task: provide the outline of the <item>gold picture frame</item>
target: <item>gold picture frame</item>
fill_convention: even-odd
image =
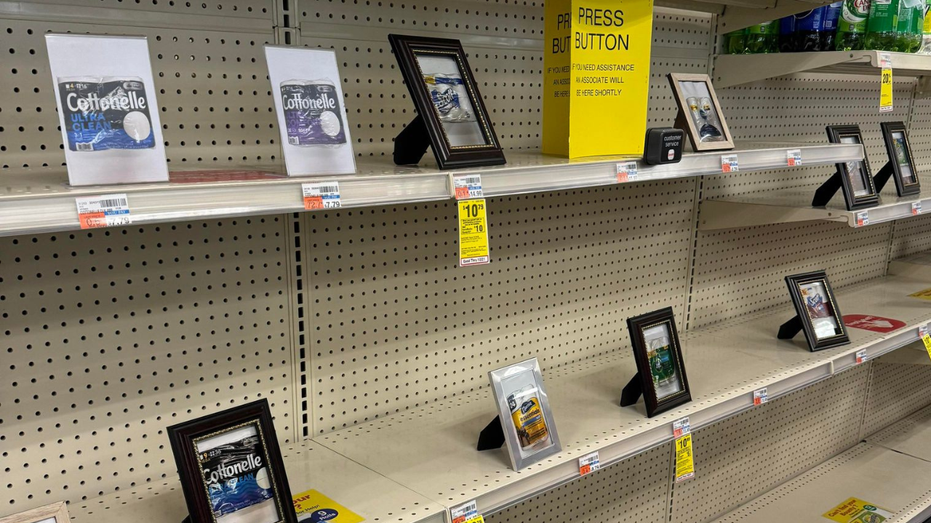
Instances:
[[[674,125],[688,134],[693,151],[700,152],[734,149],[734,143],[710,78],[707,74],[669,73],[667,77],[673,92],[679,111]],[[701,126],[697,125],[698,121],[702,122]],[[694,104],[689,102],[695,100]]]
[[[57,502],[52,504],[3,517],[0,517],[0,523],[70,523],[70,517],[67,510],[67,506],[65,502]]]

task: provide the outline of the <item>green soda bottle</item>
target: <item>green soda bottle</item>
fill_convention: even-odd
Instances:
[[[747,28],[746,45],[746,52],[753,54],[778,52],[778,20],[754,25]]]
[[[867,21],[870,10],[870,0],[844,0],[844,4],[842,8],[835,39],[835,50],[842,51],[859,50],[864,49],[864,37],[867,27]]]
[[[746,52],[746,43],[747,29],[745,28],[740,30],[730,32],[725,35],[725,54],[742,54]]]
[[[873,50],[896,51],[896,28],[901,0],[872,0],[869,13],[865,43],[866,49]]]
[[[901,52],[910,53],[914,53],[920,48],[922,39],[922,31],[924,12],[924,0],[901,0],[899,12],[899,16],[896,27],[896,50]]]

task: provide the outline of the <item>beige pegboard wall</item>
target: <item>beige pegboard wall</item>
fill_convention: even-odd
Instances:
[[[0,87],[0,173],[39,167],[63,168],[64,159],[52,79],[50,75],[44,35],[49,32],[61,32],[147,36],[170,169],[227,169],[247,165],[276,169],[282,164],[263,50],[265,43],[274,43],[269,0],[221,2],[150,1],[134,2],[76,0],[31,5],[34,10],[44,9],[42,20],[0,19],[0,49],[4,54]]]
[[[895,221],[890,251],[890,259],[898,259],[931,250],[931,214],[904,220]],[[922,180],[922,184],[931,184],[931,178],[926,177]]]
[[[165,427],[259,398],[269,399],[281,442],[295,440],[290,312],[284,217],[262,217],[15,237],[0,239],[0,459],[3,469],[0,497],[9,502],[0,507],[0,513],[14,512],[65,499],[73,502],[175,475]]]
[[[545,369],[628,348],[625,318],[670,305],[681,320],[686,289],[694,181],[680,180],[488,199],[491,265],[459,269],[455,203],[443,202],[305,214],[303,229],[310,306],[309,337],[313,391],[313,434],[321,434],[392,413],[488,386],[487,371],[536,355]]]
[[[487,523],[566,522],[591,523],[617,523],[628,522],[649,523],[666,523],[668,519],[668,497],[670,478],[672,474],[672,463],[669,457],[672,452],[672,444],[668,443],[592,473],[582,478],[547,492],[541,495],[486,517]]]
[[[870,369],[865,365],[853,369],[705,428],[695,431],[693,439],[695,478],[672,486],[671,523],[693,523],[712,519],[845,450],[856,445]]]
[[[928,405],[931,397],[931,366],[894,363],[886,363],[881,359],[874,362],[867,400],[864,411],[864,419],[860,437],[864,438],[885,427]],[[898,350],[910,351],[921,347],[908,346]]]

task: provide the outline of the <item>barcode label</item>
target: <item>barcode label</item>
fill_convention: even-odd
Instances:
[[[339,189],[338,185],[333,185],[335,186],[319,186],[317,191],[321,194],[334,193],[338,193]]]
[[[294,145],[300,145],[299,140],[299,138],[295,136],[289,136],[288,139],[289,144]]]
[[[477,198],[483,198],[484,196],[481,175],[467,175],[465,176],[456,176],[453,180],[455,198],[459,200]]]
[[[128,197],[124,194],[113,194],[94,197],[75,198],[80,226],[83,229],[130,225],[132,222],[128,201]]]
[[[329,182],[309,183],[302,184],[302,188],[305,210],[336,209],[341,207],[341,200],[339,183],[334,180]]]
[[[94,151],[93,143],[75,143],[77,151]]]

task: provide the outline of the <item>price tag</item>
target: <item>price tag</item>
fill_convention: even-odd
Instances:
[[[686,434],[690,433],[690,422],[688,416],[679,420],[674,421],[673,426],[673,434],[676,439]]]
[[[869,216],[868,211],[861,211],[856,213],[856,227],[860,227],[869,225]]]
[[[787,163],[789,167],[802,166],[801,150],[799,149],[786,150],[787,159]]]
[[[768,400],[767,392],[767,388],[764,387],[753,392],[753,402],[754,406],[758,406],[763,404],[767,402]]]
[[[920,339],[927,335],[931,334],[931,325],[927,325],[923,326],[918,327],[918,335]]]
[[[930,358],[931,356],[931,335],[930,335],[926,333],[921,338],[926,349],[929,355]]]
[[[461,267],[475,265],[486,264],[490,262],[488,234],[486,216],[486,199],[475,199],[473,200],[463,200],[458,202],[459,234],[459,254]]]
[[[484,197],[481,178],[481,175],[477,174],[475,175],[461,176],[457,176],[453,179],[455,194],[455,198],[459,200]]]
[[[580,476],[583,476],[600,469],[599,453],[596,451],[579,458],[579,466]]]
[[[477,517],[481,517],[478,513],[477,508],[477,504],[475,500],[473,500],[465,504],[451,509],[450,514],[452,523],[466,523],[472,521],[472,518]]]
[[[616,163],[617,173],[617,179],[618,183],[623,183],[631,181],[636,181],[638,178],[638,166],[636,161],[629,162]]]
[[[466,520],[465,523],[484,523],[484,519],[482,515],[476,515]]]
[[[721,156],[721,161],[722,169],[722,173],[739,172],[738,157],[735,153],[735,155],[727,155]]]
[[[75,199],[81,229],[87,229],[130,225],[132,221],[128,204],[127,194],[110,194],[93,197],[81,197]]]
[[[305,210],[313,210],[336,209],[341,207],[339,184],[336,180],[329,182],[303,183],[302,187]]]
[[[891,53],[880,53],[879,55],[881,71],[880,105],[879,110],[881,113],[893,111],[893,79]]]
[[[922,211],[922,205],[920,201],[916,202],[911,203],[911,214],[914,215],[920,215]]]
[[[855,353],[856,359],[856,364],[860,364],[868,360],[866,349],[862,349],[864,350],[860,350]]]
[[[692,435],[688,433],[676,439],[675,444],[675,482],[680,482],[694,477],[694,468],[692,444]]]

